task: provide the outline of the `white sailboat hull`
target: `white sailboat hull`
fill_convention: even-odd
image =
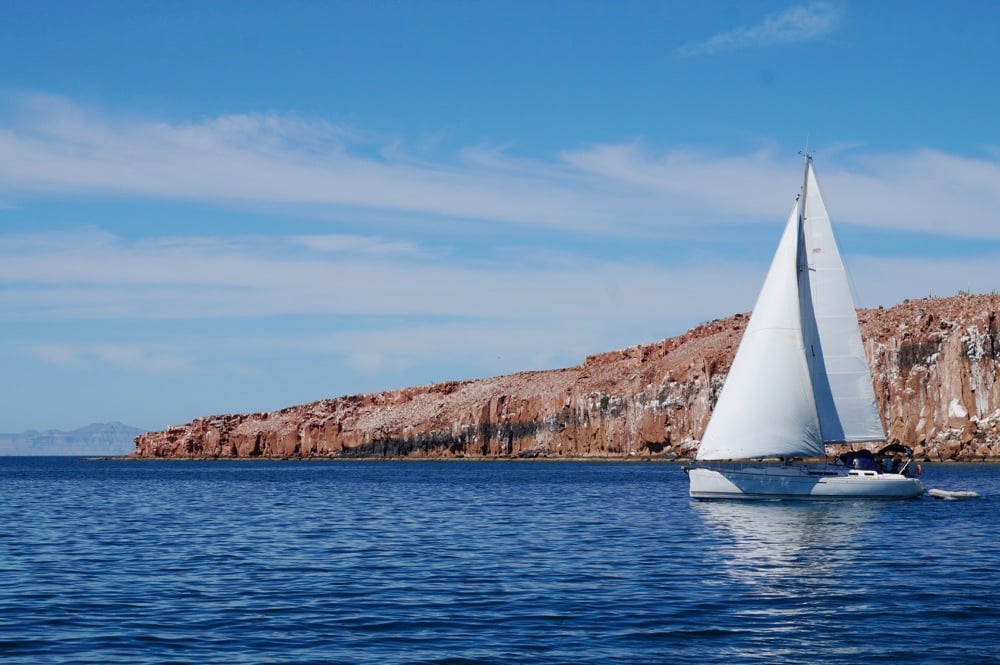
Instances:
[[[739,499],[743,500],[806,499],[854,499],[867,498],[906,499],[921,496],[925,491],[919,480],[898,474],[850,470],[839,467],[798,465],[780,466],[738,466],[713,468],[695,467],[688,470],[691,497],[697,499]]]

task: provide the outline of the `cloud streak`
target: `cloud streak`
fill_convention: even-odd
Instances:
[[[9,321],[180,321],[291,316],[336,317],[411,317],[416,321],[440,318],[496,325],[510,321],[550,322],[564,326],[575,320],[597,329],[609,329],[609,312],[627,314],[634,323],[663,319],[703,320],[750,308],[768,258],[734,261],[716,257],[708,261],[669,261],[613,260],[565,251],[555,261],[548,253],[524,254],[518,262],[495,260],[461,262],[444,249],[358,236],[201,237],[125,239],[100,230],[84,229],[74,233],[0,234],[0,318]],[[856,279],[867,286],[862,296],[873,305],[922,294],[906,287],[925,283],[927,290],[993,289],[995,257],[955,261],[897,257],[888,273],[882,268],[891,260],[873,255],[853,259]],[[61,357],[54,351],[47,356],[54,363]]]
[[[158,197],[219,202],[270,203],[378,209],[468,219],[583,227],[594,225],[600,203],[572,183],[574,174],[549,171],[545,178],[489,166],[445,160],[414,160],[397,147],[372,156],[370,146],[344,143],[347,134],[323,122],[313,122],[293,117],[240,115],[219,117],[196,124],[175,124],[131,118],[110,118],[59,99],[37,96],[24,99],[19,124],[0,130],[0,151],[6,155],[0,166],[0,179],[8,191],[39,194],[59,192]]]
[[[678,49],[677,53],[684,57],[708,55],[724,52],[812,41],[831,33],[837,28],[840,21],[840,12],[831,4],[824,2],[814,2],[807,5],[796,5],[781,13],[767,16],[760,24],[745,26],[717,34],[704,41],[685,45]]]
[[[797,166],[772,147],[742,154],[721,154],[681,146],[657,151],[641,144],[601,144],[559,153],[548,159],[514,158],[501,149],[474,145],[446,155],[412,155],[393,139],[387,148],[359,131],[294,117],[241,115],[216,117],[199,123],[175,123],[98,113],[59,98],[25,97],[0,125],[0,191],[8,201],[56,196],[140,197],[239,206],[279,206],[285,216],[322,210],[341,219],[388,216],[406,224],[442,221],[594,234],[639,235],[715,224],[770,223],[783,217],[796,192]],[[903,154],[863,154],[855,146],[817,165],[841,221],[894,229],[938,230],[946,226],[951,234],[998,238],[1000,229],[989,221],[1000,206],[1000,160],[993,154],[974,159],[925,149]],[[384,239],[362,248],[350,233],[301,239],[297,242],[333,251],[377,252],[405,253],[409,248]]]
[[[301,257],[286,255],[282,247],[267,255],[253,239],[240,242],[193,239],[190,249],[159,258],[149,243],[106,236],[103,243],[88,242],[85,233],[78,243],[89,248],[68,264],[66,253],[47,254],[42,244],[5,274],[0,306],[5,321],[41,320],[94,331],[102,320],[110,336],[126,320],[133,331],[120,340],[84,341],[49,333],[46,340],[18,345],[26,356],[66,370],[95,371],[101,368],[155,376],[265,376],[267,358],[294,358],[327,368],[343,367],[344,391],[365,383],[359,377],[397,377],[417,367],[430,379],[463,378],[581,363],[585,355],[678,334],[695,323],[750,309],[768,261],[721,261],[681,266],[595,260],[569,256],[557,266],[444,266],[421,252],[370,266],[316,261],[300,271],[293,270]],[[965,289],[981,293],[995,289],[996,255],[958,259],[899,258],[847,255],[859,306],[892,305],[907,297],[950,294]],[[225,271],[199,270],[207,255],[225,250]],[[90,274],[96,262],[119,267],[96,278]],[[137,263],[119,265],[120,255],[135,252]],[[149,273],[134,273],[140,263],[148,264]],[[0,252],[0,265],[12,258]]]
[[[372,232],[362,223],[341,221],[334,231],[228,236],[219,234],[121,235],[96,227],[46,232],[0,231],[0,319],[13,325],[43,322],[100,328],[102,322],[127,322],[157,340],[159,328],[185,324],[214,329],[196,341],[73,342],[64,339],[28,340],[18,347],[31,358],[70,370],[104,367],[178,377],[212,367],[222,374],[254,372],[247,360],[264,352],[333,355],[348,372],[401,375],[406,368],[463,359],[462,372],[488,374],[577,362],[586,354],[679,333],[693,323],[751,309],[768,258],[725,259],[719,252],[693,257],[689,239],[753,225],[776,238],[796,192],[799,168],[772,148],[734,155],[681,147],[656,150],[640,143],[595,145],[542,158],[515,158],[496,147],[472,146],[450,155],[411,154],[395,140],[384,146],[355,129],[283,116],[225,116],[196,123],[174,123],[96,113],[55,98],[29,100],[30,119],[6,118],[0,128],[0,191],[13,200],[65,196],[139,197],[239,205],[262,203],[351,211],[352,215],[392,213],[403,224],[426,218],[507,228],[522,246],[506,251],[490,244],[471,260],[460,255],[465,243],[414,241],[419,234]],[[1000,238],[994,211],[1000,208],[1000,160],[994,153],[977,159],[924,149],[902,154],[865,154],[855,144],[817,166],[828,206],[836,222],[902,232],[915,230],[967,238]],[[870,256],[848,257],[863,305],[891,304],[907,297],[994,288],[996,256],[958,261],[907,256],[888,260],[873,247]],[[613,259],[584,243],[533,245],[521,229],[558,231],[561,237],[613,234],[664,244],[664,255]],[[245,321],[258,327],[292,318],[292,329],[261,337],[246,334]],[[242,343],[244,355],[229,352]]]
[[[180,354],[134,344],[61,344],[36,344],[26,346],[23,351],[56,367],[84,369],[96,366],[109,366],[114,368],[152,374],[185,373],[190,372],[194,367],[193,356]]]
[[[567,253],[559,263],[529,258],[515,264],[502,261],[465,263],[448,256],[447,251],[404,243],[397,245],[361,236],[237,238],[198,237],[127,240],[93,228],[74,233],[0,235],[0,317],[11,319],[156,319],[171,320],[299,314],[380,316],[498,317],[563,317],[585,310],[596,299],[604,298],[606,284],[629,284],[638,302],[653,298],[666,282],[685,280],[687,267],[601,260]],[[345,255],[325,250],[362,247],[362,251]]]

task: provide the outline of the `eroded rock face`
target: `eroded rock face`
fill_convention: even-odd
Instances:
[[[693,456],[748,319],[745,313],[697,327],[678,337],[589,357],[582,365],[566,369],[522,373],[480,380],[445,383],[373,394],[339,397],[265,413],[213,416],[137,437],[135,456],[142,458],[321,457],[631,457],[683,458]],[[1000,387],[998,381],[1000,295],[913,300],[891,308],[859,311],[861,329],[890,440],[913,446],[921,459],[1000,459]]]

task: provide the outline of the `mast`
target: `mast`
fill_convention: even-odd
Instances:
[[[825,440],[826,435],[822,404],[831,401],[830,388],[826,374],[821,335],[817,320],[814,296],[814,269],[810,264],[810,253],[806,238],[807,234],[809,183],[811,156],[806,149],[803,153],[803,182],[797,203],[798,213],[798,241],[796,261],[800,323],[801,347],[808,370],[821,438]]]
[[[812,322],[814,318],[811,299],[811,283],[809,277],[809,256],[805,242],[807,213],[807,202],[810,164],[812,157],[807,148],[803,153],[803,181],[797,203],[799,247],[796,262],[797,270],[799,275],[800,297],[803,301],[805,306],[802,313],[804,328],[807,334],[812,332],[809,328],[814,326]],[[810,340],[804,338],[805,350],[808,356],[815,356],[815,348],[810,348]]]
[[[799,214],[801,223],[804,223],[806,215],[806,207],[805,207],[808,190],[808,177],[809,165],[812,159],[811,155],[807,149],[802,153],[804,157],[803,176],[803,182],[801,190],[801,194],[799,200]]]
[[[814,331],[809,329],[814,327],[814,314],[812,310],[811,285],[809,277],[809,257],[805,240],[806,233],[807,203],[810,162],[812,158],[807,149],[803,153],[803,181],[797,203],[798,225],[798,249],[796,261],[797,270],[799,277],[800,299],[803,305],[802,311],[803,329],[807,336]],[[810,339],[803,339],[807,356],[815,356],[815,348],[810,348]],[[812,337],[817,338],[818,334]]]

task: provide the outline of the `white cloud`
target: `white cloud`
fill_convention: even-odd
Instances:
[[[445,156],[414,155],[395,141],[378,156],[371,137],[322,122],[283,116],[228,115],[198,123],[171,123],[88,111],[57,97],[23,102],[30,115],[0,125],[0,188],[10,200],[68,194],[158,198],[218,203],[274,205],[293,217],[296,209],[336,212],[339,219],[384,216],[403,223],[449,220],[558,230],[580,234],[599,233],[638,236],[719,224],[781,222],[797,192],[798,168],[795,159],[772,146],[734,155],[682,147],[654,150],[639,143],[598,145],[563,152],[548,159],[514,158],[502,146],[474,145]],[[816,166],[836,220],[892,229],[942,230],[965,236],[1000,237],[1000,226],[993,223],[994,211],[1000,208],[1000,160],[987,148],[981,159],[923,150],[897,154],[865,154],[855,142],[838,142]],[[370,237],[348,229],[347,233],[292,237],[286,241],[320,251],[389,255],[418,250],[394,239]]]
[[[708,55],[721,52],[776,45],[811,41],[831,33],[837,28],[840,20],[840,12],[831,4],[824,2],[814,2],[807,5],[794,6],[779,14],[770,15],[757,25],[739,27],[716,35],[704,41],[688,44],[678,49],[678,54],[684,56]]]
[[[168,373],[189,371],[194,367],[192,355],[184,354],[136,345],[108,344],[92,346],[89,351],[97,361],[114,366],[134,371],[140,371],[150,373]]]
[[[670,224],[670,213],[686,221],[714,217],[715,222],[731,223],[748,219],[771,219],[774,212],[794,200],[796,186],[789,183],[794,172],[787,160],[778,160],[773,149],[762,150],[752,154],[729,156],[682,148],[658,154],[643,150],[639,144],[622,145],[599,145],[583,150],[565,152],[560,157],[577,170],[605,183],[606,187],[616,185],[631,188],[651,215],[656,208],[667,213],[663,222]]]
[[[767,267],[768,259],[685,263],[597,260],[565,251],[557,262],[542,254],[520,264],[444,262],[420,248],[414,253],[367,254],[346,260],[339,253],[326,260],[309,259],[311,249],[288,255],[292,240],[193,238],[127,240],[91,229],[72,235],[0,236],[0,314],[7,320],[65,322],[84,328],[92,322],[124,320],[152,341],[136,341],[124,332],[122,342],[67,341],[19,345],[23,352],[50,365],[90,371],[105,368],[155,376],[267,376],[270,358],[283,368],[284,358],[337,370],[325,389],[335,394],[358,391],[358,386],[399,385],[565,366],[583,361],[585,355],[677,335],[696,323],[750,310]],[[996,289],[997,256],[957,259],[899,258],[847,255],[859,306],[892,305],[906,298]],[[346,243],[368,244],[362,237]]]
[[[60,367],[82,367],[86,364],[78,350],[68,345],[62,344],[38,344],[25,347],[25,352],[44,361],[49,364]]]
[[[14,126],[0,129],[0,180],[10,192],[29,195],[59,192],[145,196],[213,201],[261,202],[391,210],[456,218],[577,227],[595,225],[601,204],[567,174],[546,164],[544,177],[481,165],[461,164],[460,160],[417,160],[398,148],[385,149],[381,157],[366,155],[370,146],[344,143],[350,136],[324,123],[279,116],[225,116],[194,124],[171,124],[160,121],[105,116],[61,100],[31,98],[24,102],[30,112]]]
[[[938,258],[850,256],[849,273],[855,285],[857,305],[861,307],[891,306],[907,299],[935,296],[939,297],[953,295],[961,291],[976,293],[991,293],[1000,289],[1000,281],[997,277],[997,267],[1000,263],[1000,255],[986,255],[974,258]]]
[[[142,374],[246,376],[268,371],[256,364],[268,358],[308,358],[311,365],[350,370],[337,378],[345,391],[357,390],[361,377],[379,377],[397,385],[565,366],[581,362],[586,355],[680,334],[692,325],[750,309],[766,269],[766,262],[718,263],[678,269],[665,266],[611,264],[566,266],[547,275],[534,271],[522,277],[499,270],[474,275],[459,268],[447,273],[452,292],[441,291],[441,283],[417,270],[407,276],[411,301],[387,301],[356,281],[357,299],[368,307],[343,309],[337,299],[323,300],[321,290],[299,282],[305,293],[263,292],[225,304],[225,294],[210,284],[186,293],[176,309],[168,312],[177,294],[161,291],[99,289],[94,293],[56,290],[50,293],[52,310],[45,318],[68,312],[84,320],[91,308],[132,319],[237,316],[215,332],[201,330],[192,336],[163,333],[163,338],[149,343],[72,342],[26,345],[23,351],[54,366],[91,370],[106,367]],[[887,258],[847,255],[859,307],[890,306],[907,298],[950,295],[960,290],[988,292],[996,289],[997,256],[957,259]],[[246,318],[276,314],[325,314],[329,317],[266,328]],[[348,323],[356,311],[378,312],[389,316],[364,323]],[[439,312],[442,317],[424,317],[423,310]]]
[[[824,195],[835,221],[873,228],[920,231],[969,237],[1000,238],[1000,226],[996,222],[996,210],[1000,209],[1000,159],[963,157],[925,149],[906,153],[859,156],[849,151],[830,163],[814,162]],[[769,149],[746,155],[720,155],[690,150],[675,150],[657,155],[646,152],[636,145],[607,145],[563,154],[563,159],[579,170],[611,182],[638,189],[645,205],[662,205],[666,225],[672,218],[714,224],[780,219],[786,213],[798,191],[791,182],[800,172]]]
[[[326,234],[322,235],[300,236],[289,237],[288,241],[293,244],[319,252],[340,253],[356,255],[380,256],[393,255],[417,255],[423,251],[414,243],[399,241],[388,241],[378,237],[372,237],[350,234]]]
[[[823,190],[832,216],[836,219],[870,227],[920,231],[973,238],[1000,238],[1000,226],[996,222],[996,211],[1000,202],[1000,161],[955,156],[932,150],[920,150],[905,154],[871,156],[857,159],[855,169],[817,167]]]
[[[37,344],[24,347],[26,353],[42,360],[49,364],[66,368],[90,368],[96,366],[109,366],[134,372],[154,374],[174,373],[190,371],[193,366],[193,357],[189,354],[182,354],[158,348],[151,348],[134,344]]]
[[[0,236],[0,303],[0,316],[6,319],[183,319],[312,314],[417,316],[504,317],[515,311],[519,317],[565,317],[598,305],[604,310],[608,284],[618,284],[626,297],[622,307],[660,301],[661,290],[671,283],[712,278],[720,266],[661,265],[605,260],[565,253],[559,262],[545,261],[543,255],[514,263],[502,261],[471,264],[445,260],[436,252],[363,252],[359,255],[288,253],[295,242],[255,238],[211,238],[127,240],[87,229],[76,236],[67,233]],[[356,237],[346,244],[381,247],[379,240]]]

